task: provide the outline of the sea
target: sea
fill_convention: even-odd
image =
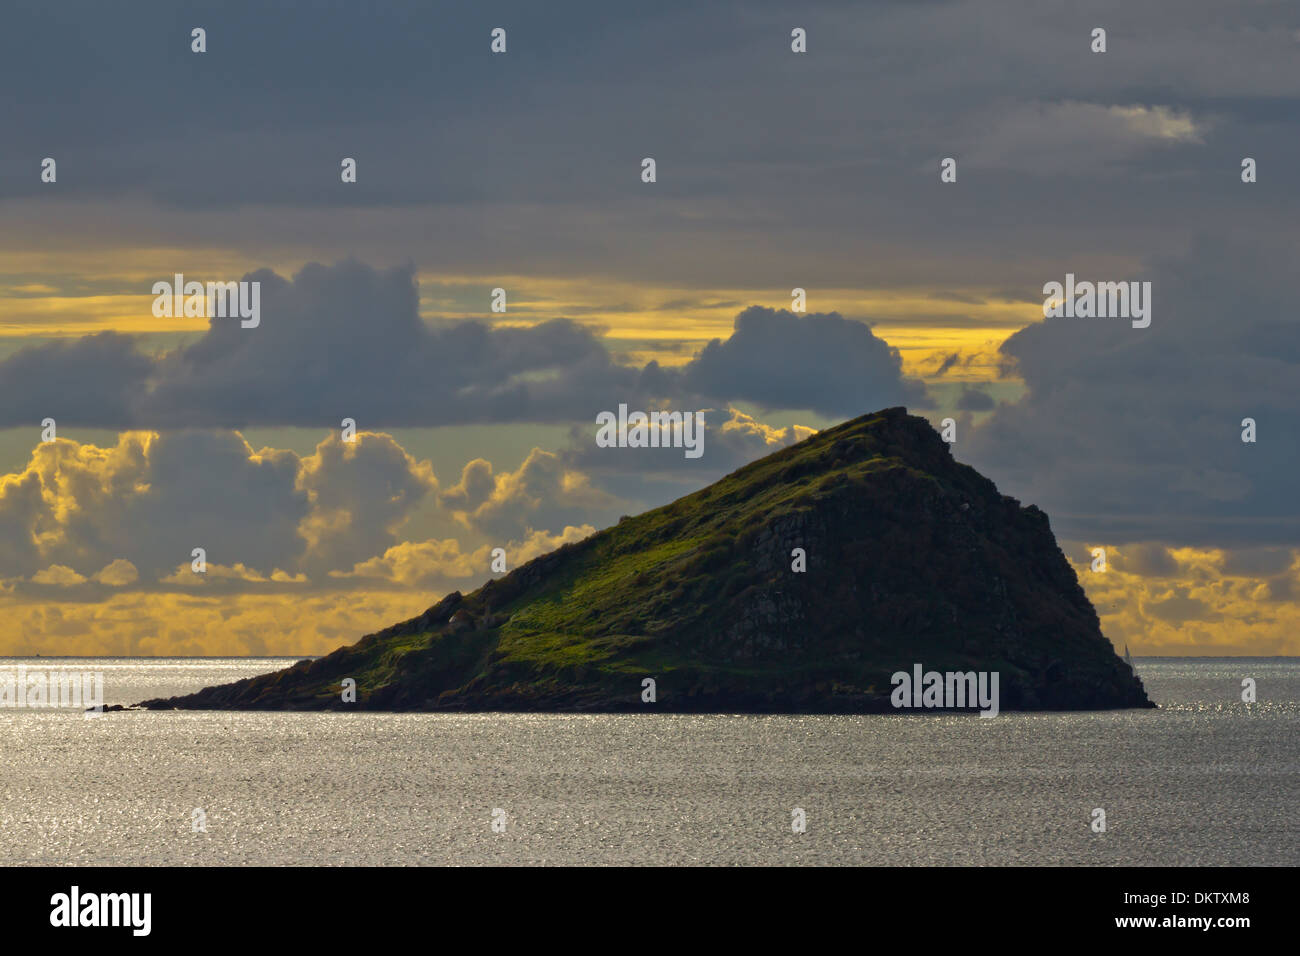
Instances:
[[[0,709],[0,865],[536,865],[569,864],[834,865],[1297,865],[1300,859],[1300,658],[1136,658],[1137,671],[1160,709],[1078,713],[845,716],[111,712],[87,719],[79,710]],[[61,670],[102,674],[106,705],[176,695],[289,666],[295,659],[0,658],[0,672]],[[1254,681],[1256,700],[1242,701],[1245,680]]]

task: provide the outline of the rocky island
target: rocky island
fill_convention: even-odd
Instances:
[[[304,661],[279,672],[140,705],[151,709],[370,710],[457,711],[891,712],[891,675],[923,664],[927,670],[998,673],[1002,711],[1153,707],[1133,670],[1118,657],[1041,510],[1000,494],[992,482],[960,463],[926,420],[892,408],[846,422],[745,466],[699,491],[541,556],[467,594],[450,593],[422,614],[313,661]],[[342,692],[347,679],[356,681],[353,701]]]

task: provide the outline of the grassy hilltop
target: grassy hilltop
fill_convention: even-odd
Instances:
[[[230,709],[861,712],[889,711],[890,674],[922,663],[926,670],[999,671],[1003,709],[1079,709],[1151,706],[1141,685],[1101,633],[1098,618],[1051,533],[1046,514],[1003,495],[973,468],[953,462],[949,448],[926,421],[893,407],[840,424],[742,468],[710,486],[534,560],[468,594],[451,593],[421,615],[312,662],[179,698],[144,702],[150,708]],[[339,685],[345,677],[357,680],[357,703],[342,703]],[[656,680],[657,703],[641,702],[642,678]],[[791,571],[794,548],[806,551],[806,573]]]

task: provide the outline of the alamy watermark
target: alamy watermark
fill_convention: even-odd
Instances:
[[[702,412],[655,411],[648,414],[640,411],[628,412],[627,404],[619,404],[617,414],[604,410],[597,415],[596,422],[600,427],[596,436],[597,447],[642,448],[672,447],[685,449],[685,457],[689,459],[699,458],[703,455],[704,416]]]
[[[0,670],[0,708],[53,709],[64,707],[82,709],[87,719],[103,713],[103,674],[99,672],[50,671],[43,669],[29,671],[25,664],[18,664],[15,670]]]
[[[999,672],[923,672],[922,664],[916,663],[911,674],[900,670],[891,676],[891,684],[895,685],[890,698],[894,708],[922,708],[967,709],[980,707],[980,718],[995,717],[999,712]]]
[[[129,927],[135,937],[150,936],[152,894],[148,892],[114,893],[82,893],[78,885],[73,885],[68,893],[57,893],[50,897],[51,911],[49,920],[51,926],[65,928],[88,927]]]
[[[1046,297],[1043,304],[1043,317],[1118,318],[1129,318],[1133,328],[1147,328],[1151,321],[1151,281],[1111,282],[1076,282],[1074,273],[1067,273],[1065,283],[1050,281],[1044,285],[1042,291]]]
[[[151,310],[155,317],[240,318],[242,328],[256,328],[260,323],[260,281],[186,282],[183,274],[177,273],[172,283],[160,281],[153,284],[152,293],[155,297]]]

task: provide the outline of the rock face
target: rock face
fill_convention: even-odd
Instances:
[[[971,468],[954,462],[948,447],[926,421],[893,407],[840,425],[749,465],[694,494],[542,556],[468,595],[449,594],[423,614],[313,662],[300,662],[285,671],[142,705],[150,708],[275,709],[890,712],[891,674],[922,664],[925,670],[998,672],[1002,710],[1152,707],[1138,679],[1101,633],[1098,618],[1052,535],[1046,514],[1007,497]],[[349,676],[357,681],[357,702],[343,703],[340,685]],[[643,679],[654,679],[655,701],[643,701]]]

